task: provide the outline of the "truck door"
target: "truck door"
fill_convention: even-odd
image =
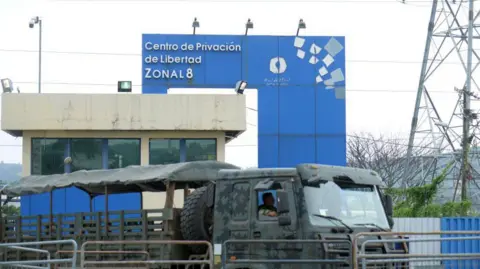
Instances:
[[[292,183],[290,179],[273,184],[272,188],[264,191],[254,191],[254,196],[257,201],[255,204],[256,208],[252,209],[256,211],[252,221],[254,225],[252,225],[251,236],[252,239],[275,239],[284,240],[301,239],[301,233],[298,231],[299,225],[297,221],[297,216],[296,207],[294,206],[294,196]],[[290,258],[299,257],[301,251],[301,247],[298,247],[298,244],[282,244],[278,243],[266,244],[256,243],[251,245],[252,251],[252,259],[272,259],[285,258],[285,254]],[[279,226],[278,216],[268,216],[263,205],[268,202],[263,200],[270,196],[274,196],[274,206],[276,209],[278,202],[275,191],[282,189],[288,192],[290,204],[290,211],[288,214],[291,218],[291,224],[286,226]],[[278,264],[272,265],[272,268],[282,268],[285,267]]]
[[[229,196],[219,198],[224,199],[221,203],[229,206],[228,207],[230,212],[226,212],[218,223],[225,223],[227,227],[223,229],[225,232],[223,236],[224,237],[223,241],[228,240],[242,239],[246,240],[249,239],[250,234],[249,234],[251,201],[250,197],[251,189],[250,181],[239,181],[231,184],[232,188]],[[236,243],[227,245],[228,250],[226,254],[230,257],[234,256],[238,259],[249,259],[251,248],[249,244],[238,244]]]

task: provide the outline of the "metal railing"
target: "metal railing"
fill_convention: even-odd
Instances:
[[[222,250],[222,268],[225,268],[229,264],[299,264],[307,264],[324,265],[328,264],[332,265],[351,265],[351,256],[352,246],[350,240],[335,240],[329,239],[307,240],[297,239],[293,240],[279,239],[274,239],[268,240],[259,239],[255,240],[228,240],[223,243]],[[336,243],[346,244],[346,248],[350,255],[344,259],[337,259],[326,258],[322,259],[314,258],[302,258],[300,255],[297,259],[293,258],[284,259],[278,258],[278,250],[279,244],[331,244]],[[272,244],[278,245],[271,250],[267,248],[262,248],[258,251],[264,251],[266,255],[259,255],[264,257],[272,256],[276,258],[268,259],[247,259],[227,258],[228,250],[228,245],[232,245],[235,244]],[[279,250],[286,252],[286,256],[288,256],[290,249],[286,248],[283,250]],[[275,251],[275,253],[270,254],[271,251]],[[302,253],[301,251],[297,251],[297,253]]]
[[[89,265],[130,265],[141,264],[150,265],[154,264],[161,265],[207,265],[211,268],[213,268],[214,262],[213,251],[213,247],[211,243],[207,241],[172,240],[122,240],[118,241],[88,241],[82,244],[80,252],[81,254],[80,264],[82,269]],[[86,251],[86,246],[91,245],[126,245],[124,244],[135,245],[207,245],[208,260],[168,260],[164,259],[158,260],[141,260],[101,261],[86,261],[85,257]]]
[[[393,268],[398,269],[405,268],[454,269],[452,268],[473,269],[480,268],[480,249],[468,252],[465,248],[457,253],[408,253],[408,247],[411,243],[430,242],[438,242],[442,244],[448,244],[455,241],[461,243],[458,241],[470,241],[470,245],[474,244],[474,240],[480,244],[480,231],[451,231],[447,232],[427,232],[423,233],[409,232],[404,233],[388,232],[358,233],[353,240],[354,250],[353,268],[357,269],[378,268]],[[396,249],[388,247],[400,243],[407,251],[407,253],[392,252],[378,254],[367,253],[368,247],[374,245],[378,246],[380,244],[393,250]],[[367,239],[359,245],[357,243],[360,238],[365,237],[371,237],[376,236],[388,237],[383,239]],[[437,235],[437,238],[407,238],[404,236],[413,236],[422,237]],[[454,237],[440,237],[442,236],[456,236]]]
[[[81,251],[77,251],[77,257],[79,253],[80,255],[84,253],[86,257],[86,254],[94,254],[98,256],[98,255],[103,254],[122,255],[127,254],[134,254],[145,255],[145,260],[150,260],[150,254],[146,251],[133,251],[109,250],[88,251],[88,250],[83,251],[79,250]],[[55,258],[59,258],[61,254],[73,254],[74,251],[60,250],[55,253]],[[149,265],[147,263],[146,268],[149,269]],[[95,264],[94,260],[91,264]]]
[[[49,269],[50,265],[64,263],[62,264],[71,263],[71,269],[76,269],[77,255],[78,247],[77,243],[73,240],[55,240],[51,241],[22,242],[16,243],[0,243],[0,248],[9,249],[20,251],[33,252],[41,254],[45,254],[47,259],[27,260],[4,261],[0,261],[0,267],[4,268],[7,267],[25,268],[40,269]],[[71,258],[61,259],[51,259],[50,253],[46,250],[38,248],[41,246],[50,245],[57,245],[59,244],[71,244],[74,252]]]

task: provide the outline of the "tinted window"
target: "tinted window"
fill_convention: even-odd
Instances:
[[[150,164],[165,164],[176,163],[180,162],[180,139],[151,139],[149,147],[149,160]]]
[[[87,170],[102,169],[102,139],[88,139],[71,139],[71,151],[72,163],[71,167],[72,172],[80,170]]]
[[[38,175],[63,174],[65,170],[64,166],[65,152],[66,147],[67,143],[67,139],[35,138],[32,139],[31,154],[31,175]]]
[[[132,165],[140,165],[140,139],[108,139],[108,168],[111,169],[126,167]]]
[[[190,161],[211,160],[216,160],[217,158],[216,139],[186,139],[186,161]]]

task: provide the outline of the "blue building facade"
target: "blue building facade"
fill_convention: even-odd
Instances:
[[[345,38],[325,36],[251,36],[219,35],[179,35],[145,34],[142,37],[142,94],[167,94],[168,88],[229,88],[233,90],[237,81],[242,80],[248,82],[248,88],[258,89],[258,167],[289,167],[308,162],[335,165],[346,165],[345,66]],[[39,158],[39,169],[32,162],[32,174],[40,174],[70,172],[82,169],[106,169],[119,167],[115,160],[118,152],[125,151],[124,156],[130,156],[129,152],[136,152],[132,145],[114,148],[115,141],[107,139],[92,139],[83,141],[72,139],[66,139],[55,141],[39,140],[37,148],[32,147],[32,161],[37,154],[46,153]],[[103,210],[103,197],[97,197],[90,208],[88,195],[77,189],[58,190],[53,193],[54,213]],[[50,193],[21,198],[22,215],[49,214]],[[141,194],[121,194],[109,199],[110,210],[133,209],[141,209]],[[86,158],[81,156],[91,155],[87,165],[73,169],[69,165],[63,166],[63,157],[73,155],[78,156],[74,163],[78,163]],[[130,159],[129,164],[140,164],[139,157]],[[46,159],[50,160],[47,168],[41,161]],[[186,155],[180,152],[178,161],[182,161],[181,156]],[[75,148],[86,151],[79,153]]]
[[[287,167],[306,162],[310,162],[335,165],[346,165],[345,71],[345,37],[309,36],[250,36],[218,35],[172,35],[144,34],[142,53],[142,93],[147,94],[166,94],[169,88],[234,88],[236,82],[240,80],[246,81],[249,88],[258,89],[258,157],[259,167]]]

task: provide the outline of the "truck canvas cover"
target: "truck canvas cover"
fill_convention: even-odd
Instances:
[[[24,177],[18,181],[8,184],[0,190],[1,193],[10,197],[44,193],[63,188],[76,187],[83,190],[92,196],[103,195],[108,189],[108,194],[115,194],[147,191],[152,192],[156,192],[165,191],[166,187],[165,184],[169,182],[176,182],[175,187],[180,189],[187,185],[193,189],[206,183],[217,179],[219,170],[224,169],[241,169],[238,167],[227,163],[215,161],[195,161],[189,162],[161,165],[137,166],[130,166],[123,168],[104,170],[82,170],[71,173],[48,175],[35,175]]]

